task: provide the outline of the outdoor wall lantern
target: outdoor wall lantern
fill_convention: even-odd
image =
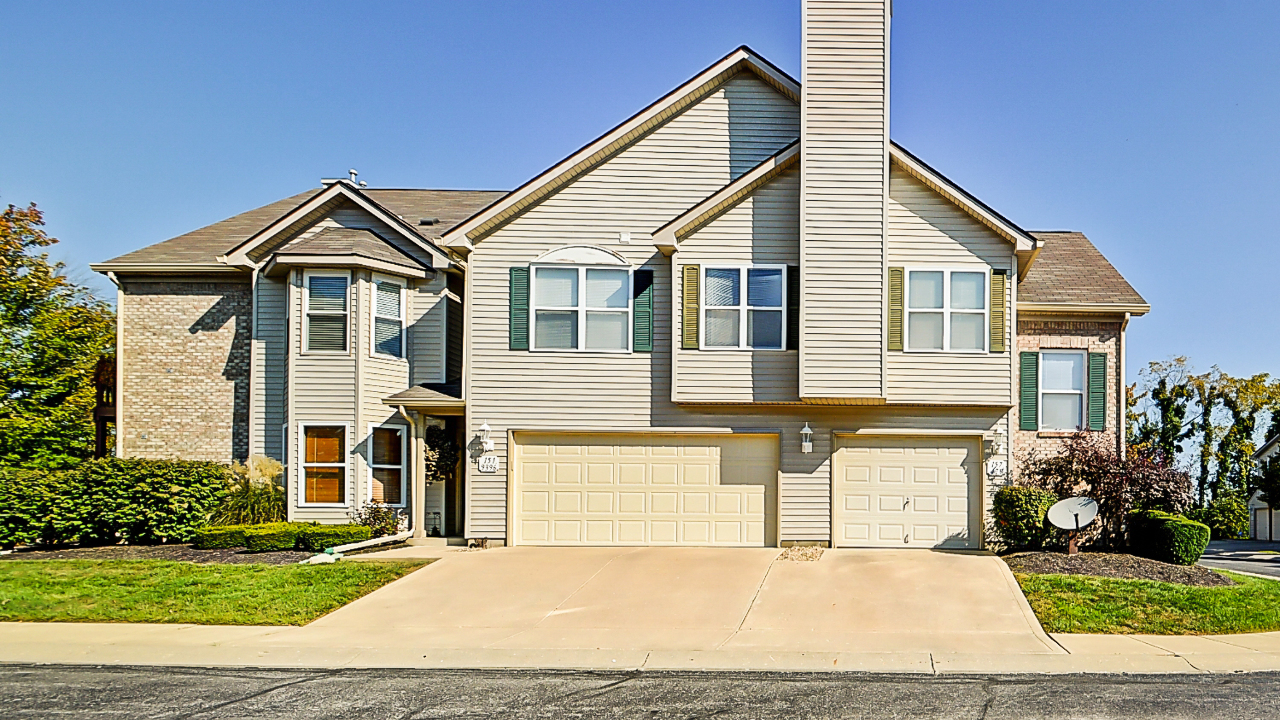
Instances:
[[[813,444],[812,442],[813,432],[808,423],[806,422],[804,427],[801,429],[800,434],[802,442],[802,453],[811,453],[813,450]]]
[[[1005,452],[1007,439],[1007,435],[1003,429],[996,429],[993,435],[992,446],[992,455],[1003,455]]]
[[[491,429],[487,422],[484,422],[480,428],[480,433],[481,445],[484,452],[490,452],[494,450],[494,442],[491,438]]]

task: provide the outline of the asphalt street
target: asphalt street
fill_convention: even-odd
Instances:
[[[1271,542],[1247,541],[1212,541],[1201,558],[1199,564],[1210,568],[1232,570],[1270,576],[1280,578],[1280,543]]]
[[[608,673],[527,671],[432,671],[364,670],[331,671],[29,666],[0,666],[0,718],[88,717],[139,718],[305,718],[309,720],[348,718],[713,718],[1067,718],[1273,718],[1280,703],[1280,674],[1124,676],[896,676],[851,674],[747,673]]]

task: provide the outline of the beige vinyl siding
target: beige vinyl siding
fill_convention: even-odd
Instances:
[[[359,445],[355,462],[360,479],[359,502],[363,503],[368,495],[368,469],[367,460],[370,450],[368,444],[370,423],[399,425],[407,428],[407,424],[393,407],[383,404],[382,399],[408,388],[411,364],[407,353],[416,351],[411,332],[405,342],[406,357],[398,359],[373,354],[373,332],[372,323],[373,301],[373,275],[367,271],[358,271],[361,278],[359,292],[360,301],[357,311],[360,318],[360,375],[359,390],[360,406],[359,423],[356,433]],[[408,304],[414,292],[410,290],[403,295],[403,301]]]
[[[348,353],[337,355],[308,354],[303,352],[303,274],[297,270],[292,290],[291,307],[291,352],[295,366],[293,370],[291,444],[288,450],[290,478],[288,500],[292,519],[298,521],[343,522],[348,508],[298,507],[301,459],[298,455],[298,428],[302,424],[346,423],[349,427],[347,451],[348,455],[346,492],[348,507],[354,507],[357,475],[353,455],[361,429],[357,426],[356,405],[356,346],[359,336],[357,322],[357,282],[351,282],[348,289]]]
[[[507,429],[553,429],[575,426],[643,429],[655,420],[655,406],[670,407],[671,286],[669,261],[647,243],[618,244],[619,232],[650,233],[796,139],[798,131],[798,107],[754,76],[745,72],[729,80],[724,86],[479,242],[469,261],[471,295],[468,299],[470,340],[468,414],[472,432],[484,421],[493,426],[498,455],[505,459]],[[545,252],[570,244],[601,245],[626,257],[634,266],[654,269],[654,352],[627,354],[560,353],[508,350],[508,268],[529,263]],[[467,534],[472,537],[505,537],[506,466],[496,475],[479,475],[473,462],[468,464]]]
[[[681,241],[673,260],[677,265],[696,264],[709,268],[717,263],[741,264],[762,263],[797,265],[799,260],[798,220],[799,172],[792,170],[761,187],[739,204]],[[774,351],[736,351],[682,350],[677,345],[674,364],[673,397],[674,402],[703,403],[798,402],[798,352],[794,350]],[[675,273],[675,298],[681,297],[681,274]],[[681,317],[678,311],[673,314],[677,335],[681,330]]]
[[[1015,261],[1012,245],[933,190],[895,166],[890,175],[888,261],[891,266],[982,270],[996,269],[1013,270]],[[887,394],[890,402],[979,404],[1008,405],[1012,402],[1012,381],[1008,353],[916,353],[890,350],[886,357]],[[1006,347],[1012,347],[1013,322],[1006,322]],[[1006,306],[1007,317],[1012,317],[1011,293],[1007,293]]]
[[[286,326],[288,285],[286,279],[259,276],[256,283],[255,314],[253,347],[252,410],[252,427],[251,453],[263,454],[281,461],[284,457],[282,443],[282,427],[286,420],[286,380],[288,357]]]
[[[884,192],[887,179],[888,3],[851,0],[806,0],[804,16],[801,160],[802,183],[801,232],[802,313],[800,394],[805,397],[824,398],[882,397],[883,391],[882,364],[884,289]]]
[[[412,372],[410,385],[445,382],[445,341],[447,307],[444,300],[445,278],[442,272],[433,279],[418,282],[411,292],[408,306],[409,344]]]

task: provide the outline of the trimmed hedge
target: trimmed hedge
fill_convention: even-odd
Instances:
[[[303,529],[298,533],[297,542],[299,549],[320,552],[328,548],[371,539],[371,530],[367,526],[347,524],[345,525],[321,525],[309,526]]]
[[[1206,525],[1181,516],[1157,511],[1139,511],[1128,515],[1130,548],[1134,554],[1163,562],[1181,565],[1193,565],[1199,560],[1210,539],[1210,528]]]
[[[0,547],[32,542],[53,543],[115,544],[122,541],[132,544],[151,544],[186,541],[202,526],[226,493],[230,472],[226,465],[210,462],[108,458],[85,462],[67,471],[0,469]]]
[[[298,535],[301,530],[308,526],[302,523],[279,522],[256,525],[243,526],[244,545],[249,552],[259,552],[293,550],[297,544]]]
[[[244,529],[249,526],[242,525],[228,525],[224,526],[213,526],[199,529],[193,534],[192,545],[198,549],[226,549],[244,547],[245,543]]]
[[[1007,486],[998,490],[993,499],[994,531],[999,538],[1009,549],[1038,549],[1044,547],[1053,530],[1046,522],[1047,511],[1059,499],[1052,493],[1038,488]]]

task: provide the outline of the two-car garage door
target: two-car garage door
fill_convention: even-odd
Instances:
[[[695,435],[629,434],[561,434],[517,433],[513,453],[512,532],[515,545],[632,545],[773,546],[777,544],[777,487],[779,440],[776,434]]]

